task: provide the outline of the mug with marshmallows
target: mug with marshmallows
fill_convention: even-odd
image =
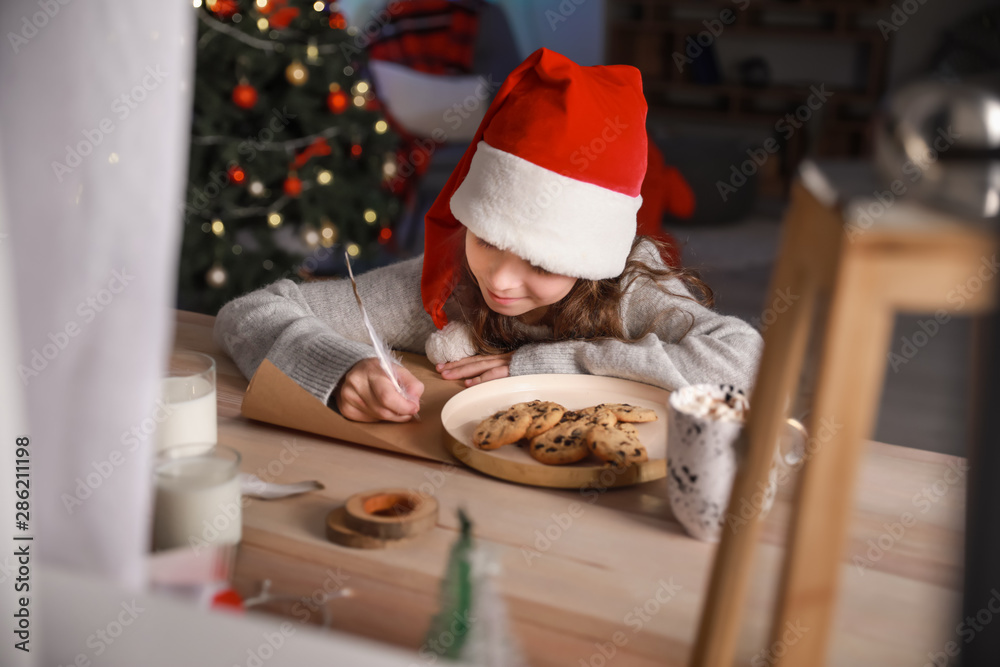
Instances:
[[[704,541],[718,541],[725,525],[733,519],[742,525],[748,517],[727,517],[728,504],[741,454],[737,449],[737,442],[749,411],[749,402],[743,390],[727,384],[699,384],[687,386],[672,392],[669,400],[668,461],[668,495],[673,513],[691,536]],[[777,489],[779,473],[788,471],[803,459],[806,443],[806,431],[798,421],[790,419],[775,451],[775,457],[769,473],[767,486],[751,499],[750,512],[765,516],[773,504]]]

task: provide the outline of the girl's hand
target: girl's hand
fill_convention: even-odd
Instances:
[[[472,386],[490,380],[509,377],[509,365],[512,358],[513,352],[504,354],[496,355],[478,355],[451,362],[436,365],[436,368],[443,378],[448,380],[465,379],[465,386]]]
[[[381,420],[397,422],[409,421],[419,410],[419,403],[407,400],[395,388],[375,358],[367,358],[354,365],[345,375],[335,392],[337,408],[344,417],[350,420],[364,422],[376,422]],[[396,370],[398,381],[408,395],[418,400],[424,390],[423,384],[404,368],[397,365]]]

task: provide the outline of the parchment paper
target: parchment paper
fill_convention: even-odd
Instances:
[[[364,423],[349,421],[301,387],[268,360],[263,361],[249,383],[241,408],[242,414],[248,418],[385,450],[443,462],[452,462],[456,460],[444,449],[441,410],[447,401],[464,388],[463,382],[443,380],[424,356],[402,353],[403,365],[415,375],[426,387],[421,399],[420,420],[403,423]]]

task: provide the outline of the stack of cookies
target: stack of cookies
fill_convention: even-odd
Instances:
[[[481,449],[489,450],[524,441],[531,456],[540,462],[551,465],[562,465],[577,462],[591,455],[615,467],[623,467],[648,460],[647,450],[640,441],[635,423],[655,421],[657,416],[654,410],[625,404],[602,404],[573,411],[553,402],[535,400],[515,404],[492,415],[479,424],[473,435],[473,444]]]

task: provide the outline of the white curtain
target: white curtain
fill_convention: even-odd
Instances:
[[[33,560],[113,580],[132,589],[144,585],[144,560],[150,528],[152,439],[148,435],[160,375],[166,366],[173,329],[173,304],[182,221],[180,211],[185,179],[192,89],[195,16],[191,1],[17,0],[0,5],[0,207],[0,286],[0,491],[0,554],[0,578],[14,527],[12,500],[14,438],[20,434],[30,437],[30,526]],[[10,604],[11,587],[4,582],[0,605]],[[0,664],[13,664],[0,651]]]

